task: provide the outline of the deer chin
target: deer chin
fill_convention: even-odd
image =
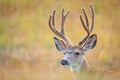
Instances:
[[[66,68],[70,66],[68,65],[62,65],[61,64],[62,68]]]
[[[77,65],[73,65],[70,64],[66,65],[60,65],[64,68],[73,67],[75,66],[79,66]]]
[[[80,66],[70,66],[70,70],[73,72],[79,72],[80,70]]]

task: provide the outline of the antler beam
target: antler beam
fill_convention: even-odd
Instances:
[[[64,8],[62,9],[62,13],[61,26],[61,31],[58,31],[55,26],[55,16],[56,10],[53,11],[52,15],[50,15],[49,20],[49,26],[52,31],[59,37],[63,39],[67,44],[68,46],[70,43],[66,36],[65,37],[64,26],[65,20],[70,11],[69,9],[64,15]]]
[[[80,20],[84,28],[87,33],[87,35],[79,42],[78,46],[84,45],[82,44],[87,40],[91,33],[93,29],[94,23],[94,9],[92,4],[90,4],[91,18],[91,25],[89,27],[88,15],[87,17],[86,11],[83,7],[82,10],[83,13],[85,18],[85,22],[84,21],[81,15],[80,13]],[[86,22],[86,25],[85,23]]]

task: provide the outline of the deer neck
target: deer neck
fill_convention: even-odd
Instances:
[[[88,62],[85,56],[81,56],[81,58],[77,60],[78,64],[74,66],[70,66],[70,70],[73,72],[78,72],[83,69],[90,67],[89,66]]]

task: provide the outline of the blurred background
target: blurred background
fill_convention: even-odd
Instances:
[[[53,38],[55,35],[50,29],[48,25],[48,20],[50,15],[55,8],[57,10],[56,17],[56,25],[58,29],[60,29],[61,11],[61,10],[64,6],[66,12],[69,8],[71,11],[66,20],[65,25],[65,31],[67,35],[71,41],[73,45],[77,44],[79,40],[85,36],[86,34],[85,30],[83,28],[79,19],[79,16],[81,12],[81,7],[85,7],[88,13],[90,16],[89,7],[90,2],[93,3],[95,10],[95,22],[94,26],[93,33],[96,33],[98,36],[98,40],[97,44],[95,48],[87,52],[86,56],[94,72],[91,74],[86,73],[78,75],[78,80],[82,79],[83,80],[107,80],[105,79],[114,80],[120,80],[120,51],[119,53],[120,47],[120,0],[0,0],[0,80],[55,80],[73,80],[73,73],[67,68],[68,69],[63,69],[60,65],[60,61],[63,57],[64,55],[62,53],[58,52],[55,46],[54,45]],[[96,74],[98,74],[97,76],[96,78]]]

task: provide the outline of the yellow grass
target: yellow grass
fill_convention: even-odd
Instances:
[[[90,1],[88,0],[82,0],[84,1],[76,0],[72,0],[74,1],[68,0],[23,0],[0,0],[0,80],[74,80],[76,75],[76,79],[79,80],[120,80],[120,55],[119,51],[120,47],[120,35],[119,37],[120,31],[119,33],[120,27],[120,9],[119,0],[108,0],[110,1],[104,0],[93,0],[90,2],[94,4],[95,10],[95,23],[93,33],[96,33],[98,36],[98,41],[96,47],[92,50],[88,51],[86,56],[88,59],[91,65],[93,71],[89,72],[80,72],[79,74],[75,74],[71,73],[69,69],[65,69],[60,66],[60,61],[63,57],[64,55],[56,50],[55,45],[54,47],[53,37],[55,36],[49,28],[48,26],[48,22],[49,16],[53,10],[53,9],[57,9],[56,20],[56,25],[59,30],[60,25],[61,11],[62,7],[66,8],[65,9],[65,10],[69,9],[72,11],[69,15],[66,20],[65,26],[65,30],[67,35],[70,39],[73,45],[74,45],[86,34],[84,30],[81,25],[79,18],[79,15],[83,6],[88,10],[89,10],[89,5]]]

